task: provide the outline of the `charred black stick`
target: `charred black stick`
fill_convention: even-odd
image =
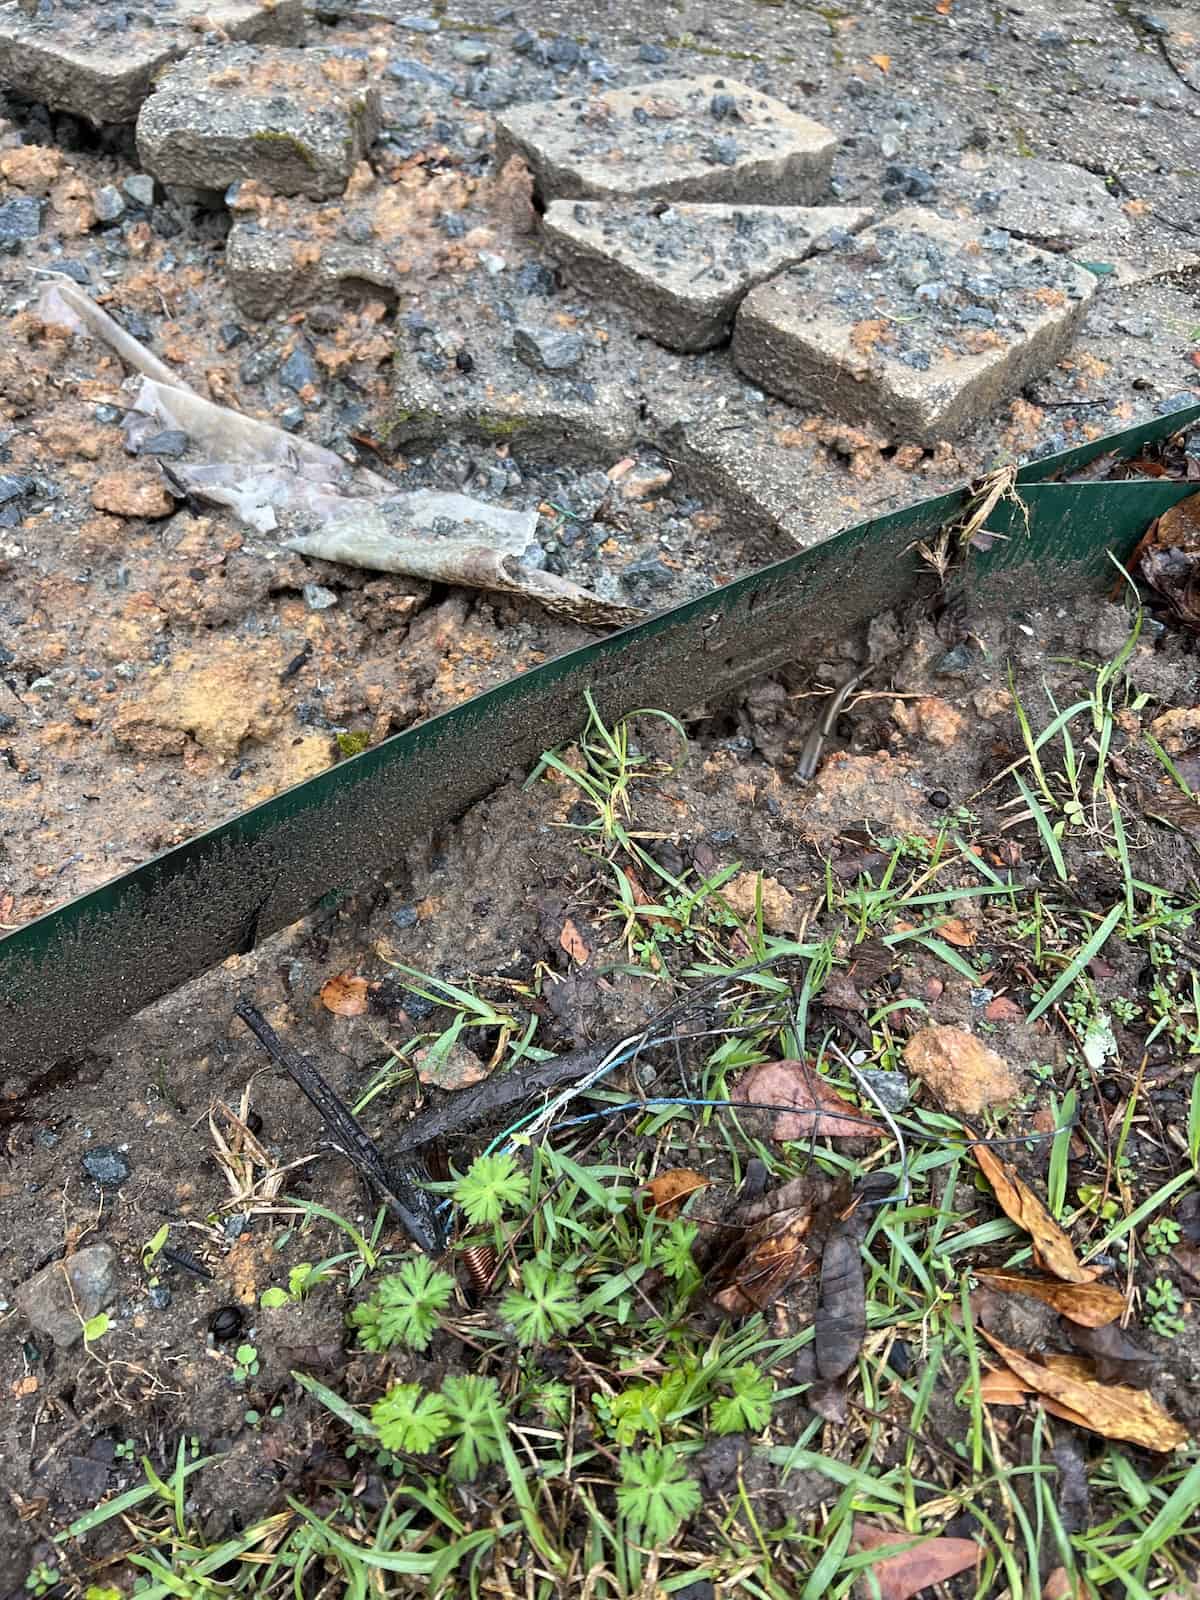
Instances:
[[[455,1092],[447,1101],[413,1118],[391,1148],[403,1154],[449,1134],[473,1127],[537,1095],[585,1077],[603,1062],[619,1041],[619,1037],[581,1049],[523,1071],[516,1069],[471,1088]],[[714,991],[791,958],[776,956],[748,967],[709,979],[658,1013],[643,1030],[641,1049],[670,1037],[676,1023],[699,1005],[708,1003]]]
[[[332,1145],[345,1156],[423,1251],[433,1255],[439,1254],[442,1232],[433,1201],[415,1168],[387,1168],[377,1145],[309,1059],[285,1045],[255,1006],[242,1000],[234,1008],[236,1015],[244,1022],[273,1061],[286,1072],[322,1116]]]
[[[539,1093],[559,1087],[583,1077],[599,1065],[612,1048],[612,1041],[578,1050],[552,1061],[539,1064],[526,1071],[513,1071],[491,1078],[476,1086],[455,1092],[446,1102],[415,1117],[401,1133],[393,1148],[399,1153],[408,1152],[452,1132],[457,1133],[486,1121],[495,1114],[506,1111]]]

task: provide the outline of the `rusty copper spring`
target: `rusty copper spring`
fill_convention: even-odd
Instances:
[[[461,1257],[465,1265],[473,1289],[477,1294],[482,1296],[490,1291],[498,1260],[496,1248],[492,1245],[481,1243],[472,1245],[463,1250]]]

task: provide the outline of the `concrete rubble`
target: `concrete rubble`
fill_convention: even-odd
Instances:
[[[68,8],[51,0],[31,11],[11,2],[0,8],[0,85],[21,96],[73,114],[98,125],[133,121],[161,69],[184,55],[207,36],[262,44],[300,45],[304,38],[303,0],[177,0],[173,7],[128,12],[99,0]]]
[[[864,207],[791,207],[594,202],[555,200],[547,209],[543,224],[545,238],[572,283],[595,297],[617,301],[629,311],[635,328],[674,350],[699,351],[727,339],[738,304],[752,287],[782,270],[866,227],[874,218]]]
[[[137,147],[144,168],[167,187],[200,193],[221,192],[237,181],[252,179],[274,193],[320,199],[340,195],[379,132],[379,91],[369,83],[365,63],[330,51],[274,49],[235,45],[199,48],[162,74],[137,119]]]
[[[606,92],[587,101],[576,98],[518,106],[497,116],[497,164],[518,153],[529,165],[542,198],[639,199],[781,205],[810,205],[827,190],[837,138],[833,132],[769,96],[727,77],[701,76]]]
[[[899,441],[931,445],[970,426],[1047,370],[1064,351],[1095,289],[1096,277],[1068,260],[1017,244],[1012,238],[915,208],[901,212],[841,248],[752,290],[741,307],[734,333],[733,359],[740,370],[778,396],[808,408],[820,408],[850,422],[881,426]]]

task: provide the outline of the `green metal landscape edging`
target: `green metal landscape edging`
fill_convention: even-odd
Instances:
[[[911,595],[924,570],[913,546],[936,535],[968,503],[964,488],[865,523],[664,613],[550,661],[263,802],[15,931],[0,942],[0,1109],[13,1106],[44,1069],[51,1068],[151,1001],[303,915],[326,894],[369,877],[394,861],[409,842],[451,818],[541,751],[574,736],[583,722],[583,691],[590,688],[603,714],[612,719],[643,705],[684,713],[787,661],[815,656]],[[1110,451],[1129,455],[1200,417],[1200,404],[1033,465],[1020,476],[1030,530],[1003,504],[990,524],[1004,535],[985,553],[972,556],[965,581],[1004,591],[1006,574],[1032,568],[1040,598],[1096,587],[1112,569],[1107,552],[1126,558],[1152,518],[1196,489],[1194,485],[1158,479],[1096,484],[1046,483],[1046,478]]]

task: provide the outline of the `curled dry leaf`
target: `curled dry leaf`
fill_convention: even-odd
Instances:
[[[938,1536],[926,1540],[894,1555],[882,1555],[870,1564],[869,1571],[878,1589],[864,1584],[862,1593],[878,1593],[881,1600],[907,1600],[933,1585],[942,1583],[977,1564],[981,1547],[973,1540]],[[910,1543],[914,1536],[903,1532],[893,1532],[856,1517],[851,1546],[855,1552],[892,1547]]]
[[[685,1200],[693,1193],[708,1186],[709,1180],[691,1169],[673,1169],[659,1174],[645,1185],[647,1208],[667,1219],[677,1216]]]
[[[369,983],[365,977],[344,973],[330,978],[323,986],[320,992],[321,1002],[327,1010],[336,1015],[344,1017],[355,1017],[365,1014],[368,1008],[367,992]]]
[[[815,1136],[841,1137],[860,1136],[885,1137],[885,1131],[843,1098],[808,1062],[796,1058],[753,1066],[741,1079],[731,1095],[736,1102],[777,1107],[781,1113],[775,1120],[772,1137],[779,1141],[794,1141]]]
[[[1002,1209],[1009,1218],[1031,1236],[1036,1262],[1065,1282],[1077,1284],[1092,1283],[1100,1274],[1100,1269],[1083,1267],[1079,1262],[1069,1238],[1040,1200],[1019,1176],[1013,1166],[999,1158],[986,1144],[975,1143],[973,1152]],[[978,1136],[964,1124],[968,1136],[975,1141]]]
[[[1029,1275],[1000,1270],[975,1269],[975,1275],[983,1285],[1001,1292],[1021,1294],[1040,1300],[1074,1322],[1088,1328],[1099,1328],[1116,1320],[1125,1311],[1125,1298],[1116,1288],[1096,1282],[1081,1283],[1065,1282],[1060,1279]]]
[[[1136,1343],[1114,1322],[1098,1327],[1090,1327],[1066,1318],[1061,1326],[1074,1347],[1093,1362],[1096,1375],[1101,1381],[1126,1383],[1136,1387],[1146,1386],[1153,1374],[1154,1362],[1150,1352]]]
[[[748,1231],[734,1249],[727,1251],[714,1269],[711,1282],[711,1298],[716,1305],[731,1315],[746,1315],[765,1310],[795,1277],[816,1271],[817,1260],[808,1246],[807,1237],[813,1225],[812,1212],[806,1209],[794,1208],[774,1214]]]
[[[559,937],[560,946],[570,958],[581,966],[590,958],[591,951],[572,918],[566,918]]]
[[[950,1025],[931,1025],[917,1031],[906,1043],[903,1053],[904,1063],[938,1098],[950,1111],[963,1115],[976,1115],[985,1108],[1014,1099],[1021,1090],[1021,1078],[1004,1059],[967,1031]]]
[[[449,1091],[458,1091],[483,1081],[489,1076],[489,1067],[475,1053],[456,1041],[443,1051],[432,1046],[417,1052],[414,1058],[419,1082]]]
[[[1088,1364],[1074,1357],[1057,1357],[1042,1363],[1004,1344],[982,1327],[980,1331],[1013,1372],[1046,1398],[1070,1409],[1080,1425],[1108,1438],[1122,1440],[1156,1452],[1169,1452],[1189,1442],[1188,1430],[1169,1416],[1149,1392],[1118,1385],[1106,1385],[1094,1377]]]
[[[857,1361],[866,1332],[866,1303],[864,1275],[859,1240],[853,1228],[842,1224],[829,1235],[822,1253],[819,1302],[814,1319],[814,1340],[817,1370],[821,1378],[828,1380],[842,1377]]]

